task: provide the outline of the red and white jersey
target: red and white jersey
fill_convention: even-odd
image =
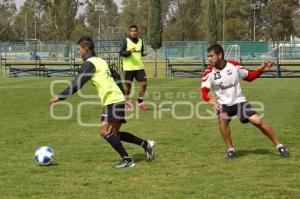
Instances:
[[[202,90],[208,89],[206,91],[212,90],[216,93],[217,99],[220,104],[224,104],[229,106],[246,101],[246,98],[242,94],[240,83],[240,80],[247,78],[249,71],[243,68],[238,62],[234,61],[227,61],[225,67],[221,70],[218,69],[212,66],[209,66],[204,73],[202,81],[202,87],[201,85]]]

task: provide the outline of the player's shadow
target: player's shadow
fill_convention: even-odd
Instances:
[[[135,163],[136,162],[147,161],[146,158],[146,157],[145,153],[136,153],[138,154],[134,154],[132,157]]]
[[[257,149],[253,150],[238,150],[237,152],[237,156],[240,157],[245,156],[249,154],[264,155],[276,155],[276,154],[268,150],[264,149]]]

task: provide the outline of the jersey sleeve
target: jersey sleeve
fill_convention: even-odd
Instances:
[[[212,71],[209,67],[203,74],[201,88],[201,95],[203,100],[207,102],[211,99],[211,95],[210,97],[209,92],[212,86],[211,74]]]
[[[207,87],[205,88],[211,89],[212,86],[211,75],[212,74],[210,69],[209,69],[205,70],[205,72],[203,73],[202,80],[201,88]]]
[[[238,71],[239,79],[245,79],[248,75],[249,71],[242,66],[238,66]]]
[[[248,70],[243,67],[238,61],[234,60],[229,60],[228,62],[234,66],[236,67],[239,78],[240,79],[245,79],[248,75]]]

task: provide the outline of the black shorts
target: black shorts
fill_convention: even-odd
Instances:
[[[251,105],[247,102],[243,102],[231,106],[223,105],[222,106],[221,110],[219,110],[217,114],[220,115],[220,113],[226,113],[228,116],[228,122],[230,122],[232,117],[237,115],[237,116],[241,122],[242,123],[247,123],[249,122],[248,118],[257,113],[256,111],[252,109]]]
[[[126,123],[125,116],[125,103],[123,102],[119,102],[121,103],[116,103],[107,105],[103,107],[103,112],[101,116],[101,120],[102,122],[105,121],[111,123],[115,122],[122,123]]]
[[[135,81],[142,82],[143,82],[147,80],[145,70],[143,69],[141,70],[125,71],[125,75],[124,80],[125,78],[125,83],[130,83],[135,79],[137,80]]]

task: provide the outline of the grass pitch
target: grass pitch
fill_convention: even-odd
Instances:
[[[225,160],[226,150],[218,128],[216,119],[205,120],[198,117],[208,115],[209,105],[198,106],[198,114],[191,111],[200,100],[199,95],[200,79],[150,79],[149,84],[147,101],[152,103],[151,110],[144,112],[137,112],[122,129],[133,133],[141,137],[157,141],[155,161],[146,162],[143,150],[136,145],[124,144],[136,162],[137,167],[120,170],[112,169],[112,165],[120,158],[98,133],[98,127],[81,127],[77,121],[78,105],[92,101],[97,102],[97,99],[83,99],[76,94],[68,101],[73,109],[72,117],[67,120],[54,120],[50,115],[50,109],[47,103],[50,96],[50,84],[55,78],[9,78],[0,80],[0,144],[1,148],[0,159],[0,198],[6,199],[19,198],[165,198],[300,198],[300,163],[299,159],[300,149],[300,99],[300,79],[259,79],[251,83],[243,83],[243,92],[249,101],[264,102],[264,120],[273,127],[282,141],[292,153],[289,159],[281,159],[273,144],[254,127],[240,124],[237,119],[231,122],[232,137],[239,158],[232,161]],[[35,150],[42,145],[52,146],[56,154],[55,164],[47,167],[37,166],[33,159]],[[86,123],[99,123],[101,106],[94,104],[84,106],[81,110],[81,122]],[[58,116],[66,116],[69,112],[68,106],[57,105],[53,113]],[[88,84],[83,88],[83,93],[94,94],[93,88]],[[65,85],[56,85],[55,92],[63,89]],[[175,119],[173,114],[186,119]]]

